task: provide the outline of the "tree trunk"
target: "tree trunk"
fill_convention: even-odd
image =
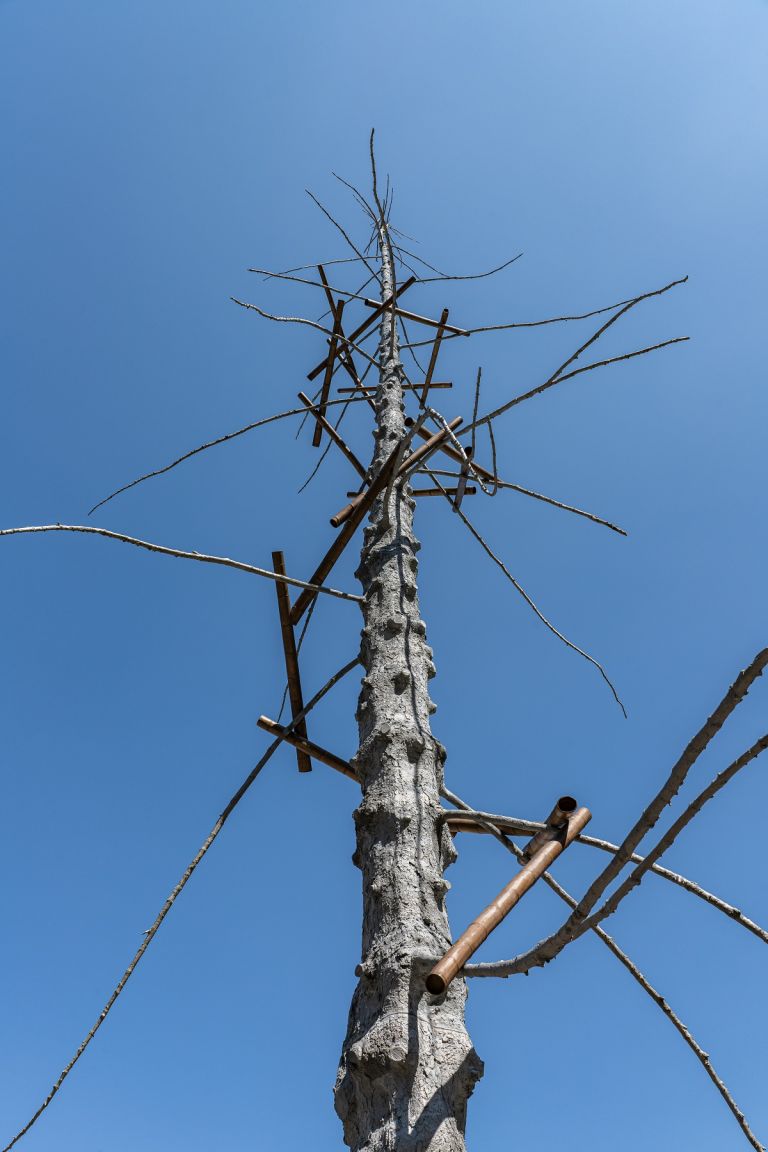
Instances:
[[[465,983],[456,978],[443,997],[431,997],[424,989],[424,976],[451,942],[444,900],[448,886],[443,871],[456,857],[450,832],[438,819],[445,750],[430,733],[429,715],[436,710],[428,695],[428,680],[436,674],[419,611],[416,577],[418,544],[412,528],[414,502],[408,485],[393,487],[386,523],[383,494],[374,504],[365,534],[358,576],[364,593],[361,657],[365,669],[358,709],[360,747],[354,762],[362,782],[362,801],[355,813],[357,845],[353,860],[363,873],[362,956],[335,1091],[335,1107],[343,1122],[345,1144],[358,1152],[463,1152],[467,1100],[483,1070],[482,1062],[474,1051],[464,1023]],[[373,475],[377,472],[404,432],[403,373],[390,312],[385,312],[381,322]],[[393,286],[393,261],[386,228],[381,229],[382,299],[389,297]]]

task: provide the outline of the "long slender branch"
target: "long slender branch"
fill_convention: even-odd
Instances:
[[[362,597],[325,586],[309,583],[265,569],[224,557],[173,549],[109,530],[90,526],[56,524],[51,525],[27,526],[0,530],[0,537],[16,535],[50,532],[71,532],[97,535],[133,545],[152,552],[175,557],[224,566],[267,578],[276,582],[291,585],[313,593],[322,593],[348,601],[362,603]]]
[[[381,283],[379,273],[375,271],[365,257],[356,246],[341,225],[310,190],[306,189],[306,193],[334,226],[340,232],[344,239],[355,254],[365,265],[368,270],[376,279],[379,284]]]
[[[247,310],[253,311],[263,318],[280,323],[292,323],[310,327],[324,333],[330,337],[334,335],[333,330],[305,317],[283,316],[270,313],[249,302],[245,302],[235,297],[229,297],[232,301]],[[342,334],[337,334],[336,339],[340,343],[353,348],[366,359],[376,364],[376,362],[361,346]]]
[[[512,399],[493,411],[477,419],[477,426],[490,422],[519,404],[541,394],[552,387],[588,371],[624,361],[689,340],[689,337],[676,337],[635,351],[593,363],[563,374],[560,369],[541,384]],[[571,363],[579,353],[577,352],[567,363]],[[627,310],[625,308],[620,315]],[[463,432],[469,431],[465,428]]]
[[[768,932],[749,918],[738,908],[705,889],[694,881],[657,863],[650,863],[650,871],[664,879],[680,887],[716,909],[749,931],[764,943],[768,944]],[[478,816],[510,835],[522,835],[531,836],[547,827],[544,823],[479,811]],[[619,851],[619,845],[606,840],[582,833],[575,842],[614,855]],[[647,858],[637,853],[633,853],[629,858],[632,863],[642,864]],[[478,822],[475,828],[467,827],[463,831],[488,831],[487,827]]]
[[[508,569],[501,559],[497,556],[467,517],[461,508],[457,509],[452,505],[462,521],[474,537],[489,556],[497,565],[543,624],[559,639],[569,648],[577,653],[596,668],[612,693],[625,718],[628,714],[613,684],[602,665],[593,657],[571,641],[551,623]],[[448,495],[436,476],[427,469],[428,473],[450,502]]]
[[[629,957],[601,927],[597,926],[592,929],[601,941],[620,962],[663,1012],[698,1059],[736,1120],[743,1133],[756,1152],[766,1152],[764,1148],[752,1131],[744,1115],[725,1084],[714,1068],[708,1053],[703,1050],[685,1024]],[[572,908],[577,907],[577,901],[547,872],[542,877],[551,889]],[[440,794],[456,807],[476,818],[479,814],[457,796],[443,786]],[[491,823],[486,822],[488,828],[508,851],[520,858],[521,850]],[[500,974],[485,971],[488,965],[467,965],[463,971],[463,976],[483,976]]]
[[[357,656],[331,677],[302,710],[293,717],[280,736],[276,738],[225,806],[207,837],[166,900],[141,944],[106,1003],[95,1023],[57,1079],[43,1102],[25,1125],[1,1151],[7,1152],[26,1134],[49,1105],[103,1023],[155,936],[174,903],[221,831],[226,821],[285,738],[337,683],[360,662]]]
[[[313,404],[311,410],[304,406],[268,416],[198,446],[180,456],[165,466],[142,475],[116,490],[93,506],[89,511],[88,516],[116,497],[143,482],[166,473],[195,455],[245,434],[250,431],[289,417],[298,416],[305,418],[313,411],[320,409],[320,404]],[[348,399],[327,400],[326,406],[346,404]],[[351,402],[361,402],[366,397],[352,397]]]

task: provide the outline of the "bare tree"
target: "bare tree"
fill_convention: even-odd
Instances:
[[[281,552],[274,552],[272,569],[159,545],[93,526],[52,524],[1,530],[1,536],[64,531],[99,535],[170,556],[231,567],[275,582],[292,719],[285,725],[264,715],[258,722],[275,740],[215,821],[211,832],[167,899],[101,1014],[35,1114],[4,1148],[8,1152],[47,1107],[105,1019],[178,896],[269,758],[284,741],[295,746],[299,770],[309,771],[314,760],[341,771],[358,791],[355,863],[362,872],[362,951],[334,1095],[346,1142],[356,1152],[462,1152],[468,1099],[484,1069],[465,1028],[466,977],[512,976],[548,962],[582,934],[592,930],[663,1011],[705,1068],[753,1148],[762,1148],[711,1061],[681,1020],[602,925],[649,870],[692,893],[768,944],[768,933],[723,899],[657,863],[684,827],[721,788],[768,746],[765,735],[700,792],[661,839],[642,856],[635,851],[680,789],[691,767],[768,664],[768,648],[757,653],[683,752],[657,794],[619,845],[583,834],[591,813],[570,797],[561,797],[545,822],[475,810],[448,789],[444,777],[445,750],[431,732],[429,682],[436,672],[419,606],[414,512],[419,495],[442,497],[547,628],[595,667],[623,708],[603,666],[555,627],[477,531],[465,511],[465,500],[479,489],[490,496],[507,487],[619,532],[623,530],[594,514],[499,478],[493,436],[494,422],[513,407],[579,375],[678,343],[684,336],[585,364],[580,359],[619,319],[643,301],[667,292],[682,280],[585,314],[465,329],[449,324],[447,308],[437,319],[404,309],[401,297],[413,284],[468,278],[416,273],[391,221],[391,196],[379,191],[371,136],[372,201],[352,189],[372,232],[369,244],[357,244],[330,215],[368,279],[356,293],[330,285],[324,267],[266,274],[317,286],[328,306],[329,321],[275,315],[252,303],[236,302],[276,322],[308,325],[326,335],[326,351],[308,378],[321,381],[315,399],[299,394],[300,406],[212,440],[118,489],[91,510],[198,453],[281,418],[309,417],[315,446],[341,450],[358,477],[359,488],[331,521],[339,532],[308,581],[287,575]],[[442,346],[451,340],[490,330],[561,323],[601,316],[595,331],[543,381],[484,415],[479,413],[480,372],[471,420],[447,419],[432,404],[432,393],[449,385],[434,376]],[[453,944],[447,918],[445,869],[456,859],[454,840],[459,832],[489,833],[520,860],[521,867],[502,893]],[[299,668],[300,646],[319,593],[359,603],[364,618],[360,648],[305,706]],[[480,943],[540,877],[572,910],[557,932],[509,961],[472,965],[467,962]],[[364,672],[357,713],[360,748],[349,763],[310,739],[305,718],[340,678],[361,664]],[[547,869],[573,841],[608,853],[612,858],[581,899],[574,899]],[[366,404],[373,412],[375,448],[369,464],[363,464],[330,418],[335,405]],[[339,591],[326,583],[336,562],[366,520],[358,572],[361,594]],[[424,345],[429,365],[409,380],[401,354]],[[487,428],[492,452],[489,468],[477,463],[476,430]],[[634,867],[611,896],[599,904],[608,887],[630,862]],[[363,310],[357,327],[346,328],[345,304]],[[410,340],[408,325],[429,333],[425,340]],[[371,280],[378,284],[375,298],[362,294]],[[364,345],[378,331],[378,345],[370,352]],[[292,604],[287,590],[300,589]]]

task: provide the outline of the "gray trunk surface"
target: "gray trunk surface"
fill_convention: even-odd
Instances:
[[[358,709],[360,746],[354,762],[362,781],[362,801],[355,813],[357,848],[353,858],[363,875],[362,957],[335,1089],[335,1106],[344,1126],[345,1143],[356,1152],[463,1152],[467,1100],[483,1069],[464,1024],[465,982],[456,978],[443,997],[432,997],[424,989],[424,976],[452,942],[444,902],[448,886],[443,871],[456,857],[451,835],[438,818],[445,751],[431,734],[429,717],[435,710],[427,690],[435,669],[419,610],[416,554],[420,546],[413,533],[414,502],[406,485],[392,489],[387,526],[383,495],[374,505],[365,534],[358,574],[365,595],[361,656],[365,670]],[[388,311],[381,320],[373,475],[381,466],[404,433],[403,373]],[[388,298],[393,286],[393,263],[385,230],[381,239],[382,294]]]

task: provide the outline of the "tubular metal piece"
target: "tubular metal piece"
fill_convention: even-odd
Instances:
[[[298,715],[304,708],[294,631],[290,621],[290,601],[287,585],[277,582],[276,587],[277,599],[289,694],[292,716]],[[299,771],[303,773],[310,772],[312,768],[310,759],[306,752],[297,747],[297,762]],[[272,556],[274,571],[285,576],[284,554],[280,551],[273,551]],[[306,721],[302,719],[296,727],[297,734],[307,740]]]
[[[577,802],[572,796],[564,796],[559,798],[555,806],[546,821],[546,828],[536,833],[523,849],[523,853],[520,859],[526,864],[544,844],[550,841],[562,836],[566,823],[577,807]]]
[[[429,973],[426,979],[427,990],[434,995],[440,995],[482,943],[570,843],[577,838],[591,818],[590,810],[582,807],[569,817],[560,839],[547,842],[539,850],[530,862],[525,865],[495,899],[471,924]]]
[[[346,546],[351,540],[371,505],[387,483],[399,451],[397,444],[369,487],[363,494],[354,510],[354,514],[348,518],[347,522],[316,569],[315,576],[322,572],[326,577]],[[291,610],[290,622],[295,626],[317,594],[305,589],[297,598]]]
[[[449,332],[455,335],[468,337],[472,334],[469,331],[449,325],[443,325],[440,321],[396,307],[393,310],[397,315],[409,320],[426,325],[430,327]],[[391,306],[392,301],[391,296],[386,305],[382,306],[379,302],[364,297],[363,303],[370,308],[383,310],[386,307]]]
[[[335,427],[317,410],[313,410],[312,414],[319,425],[327,432],[329,436],[347,458],[362,478],[366,478],[366,470],[352,451],[341,437]],[[309,409],[314,409],[313,403],[301,390],[298,394],[299,400]]]
[[[263,715],[258,718],[257,724],[260,728],[274,736],[279,736],[284,740],[314,759],[331,767],[351,779],[357,781],[358,777],[350,763],[295,732],[290,732],[270,718]]]
[[[435,368],[441,342],[449,314],[449,310],[446,307],[442,312],[437,333],[434,342],[420,400],[421,408],[425,405],[430,387],[431,387],[432,376]]]
[[[417,497],[429,496],[434,497],[448,495],[458,497],[460,488],[428,488],[426,489],[412,489],[412,496]],[[462,495],[471,496],[477,493],[477,489],[473,485],[463,488]]]
[[[323,382],[317,415],[324,417],[326,406],[329,396],[337,348],[342,331],[342,318],[345,302],[341,299],[335,306],[333,314],[334,320],[325,374]],[[312,442],[314,447],[320,447],[322,436],[323,426],[318,418],[315,425]]]

